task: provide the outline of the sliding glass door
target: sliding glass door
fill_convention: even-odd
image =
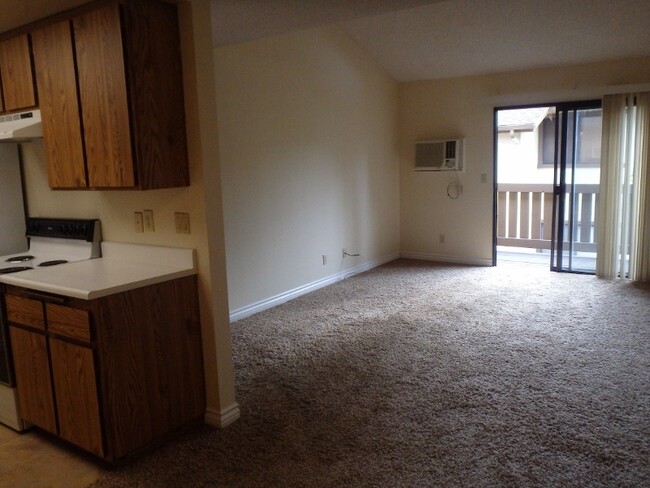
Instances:
[[[550,139],[554,140],[554,147],[553,224],[553,233],[551,247],[551,270],[594,274],[596,265],[596,227],[600,180],[600,167],[602,116],[601,101],[557,104],[554,123],[555,137]]]

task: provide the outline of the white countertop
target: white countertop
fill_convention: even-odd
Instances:
[[[102,242],[102,258],[93,259],[24,271],[0,276],[0,283],[82,299],[93,299],[149,285],[196,274],[196,266],[195,251],[191,249],[109,242]]]

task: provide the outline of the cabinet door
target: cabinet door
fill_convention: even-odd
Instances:
[[[38,30],[32,33],[32,40],[37,84],[40,96],[40,104],[45,148],[48,166],[49,186],[53,188],[82,188],[87,186],[83,150],[83,146],[76,83],[71,25],[67,20]]]
[[[138,188],[146,189],[169,188],[189,185],[189,176],[187,158],[186,127],[182,69],[180,51],[180,40],[176,5],[159,2],[129,2],[122,5],[126,52],[128,53],[126,64],[127,84],[129,92]]]
[[[89,185],[97,188],[120,187],[134,187],[135,181],[127,91],[119,5],[115,4],[93,11],[73,19],[78,71],[79,91],[85,140]]]
[[[93,353],[91,349],[51,338],[50,343],[50,350],[54,385],[59,422],[59,436],[99,456],[103,456],[103,446]]]
[[[46,339],[44,335],[27,331],[16,327],[10,327],[11,338],[18,397],[20,417],[56,435],[57,429]]]
[[[35,106],[36,102],[28,36],[25,34],[0,42],[0,75],[2,82],[4,105],[4,110],[11,111]]]

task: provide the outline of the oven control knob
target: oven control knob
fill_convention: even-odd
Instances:
[[[31,220],[27,222],[27,232],[28,234],[32,234],[39,231],[39,226],[38,222]]]

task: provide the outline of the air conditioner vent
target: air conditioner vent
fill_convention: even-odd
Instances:
[[[455,159],[456,157],[456,142],[458,141],[446,141],[445,144],[445,151],[446,153],[445,158],[448,159]]]
[[[415,171],[463,171],[464,167],[462,159],[463,139],[447,139],[449,140],[426,141],[419,141],[415,143]]]

